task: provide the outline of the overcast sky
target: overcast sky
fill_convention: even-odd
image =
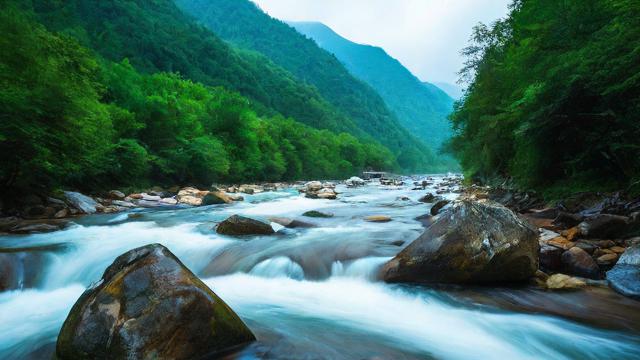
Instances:
[[[297,21],[318,21],[327,25],[344,37],[355,42],[379,46],[383,48],[392,56],[398,59],[417,76],[424,81],[456,83],[457,78],[456,72],[461,68],[463,60],[459,54],[460,50],[465,47],[470,36],[472,27],[479,22],[489,23],[506,15],[508,5],[512,0],[253,0],[266,12],[277,19]]]

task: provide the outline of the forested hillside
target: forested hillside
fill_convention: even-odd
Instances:
[[[156,72],[148,65],[148,73],[141,73],[132,65],[136,57],[114,62],[83,46],[69,34],[90,37],[76,27],[64,34],[53,33],[37,22],[37,16],[4,2],[0,16],[0,29],[3,35],[0,39],[0,117],[0,182],[3,198],[34,191],[44,193],[60,187],[73,187],[90,191],[115,187],[181,184],[209,185],[218,181],[277,180],[312,178],[335,178],[351,176],[366,167],[394,169],[395,156],[386,148],[374,142],[364,142],[346,133],[338,134],[325,130],[317,130],[282,116],[259,116],[252,102],[235,92],[187,80],[174,73]],[[124,46],[118,51],[138,53],[137,63],[144,63],[143,53]],[[104,38],[103,47],[110,43],[108,32],[95,38]],[[140,33],[131,36],[151,36]]]
[[[304,83],[312,84],[325,99],[355,122],[358,127],[400,155],[398,160],[404,169],[422,170],[414,165],[421,159],[431,164],[431,169],[435,169],[436,162],[442,162],[433,158],[431,151],[414,138],[431,139],[439,130],[428,130],[430,135],[423,136],[412,127],[407,127],[406,122],[398,123],[398,119],[389,109],[378,93],[368,85],[353,77],[335,57],[317,46],[315,42],[306,38],[286,24],[269,16],[248,0],[175,0],[180,7],[224,39],[240,47],[257,51],[292,73]],[[443,92],[438,92],[438,96],[447,97],[444,112],[448,113],[451,109],[452,102]],[[414,122],[419,123],[425,121],[425,126],[420,129],[433,125],[421,118]],[[442,123],[446,127],[450,127],[442,115]],[[414,107],[422,106],[414,103]],[[441,166],[440,170],[448,168]]]
[[[491,26],[480,25],[475,30],[472,43],[465,51],[469,61],[461,74],[473,80],[463,102],[457,108],[453,116],[453,123],[458,132],[451,146],[469,177],[486,180],[495,176],[512,178],[522,187],[541,189],[555,194],[588,189],[607,189],[636,185],[640,178],[640,18],[640,2],[633,0],[600,0],[588,1],[518,0],[513,3],[510,17]]]
[[[398,61],[390,56],[381,48],[372,46],[357,44],[342,37],[323,24],[315,22],[293,22],[289,24],[294,26],[298,31],[316,41],[318,45],[335,55],[346,67],[350,72],[370,85],[380,94],[392,110],[396,113],[402,124],[414,134],[432,146],[437,149],[451,136],[451,126],[447,118],[453,108],[453,99],[435,85],[428,83],[423,83],[418,79]]]

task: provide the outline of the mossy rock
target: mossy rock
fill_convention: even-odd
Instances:
[[[306,217],[319,218],[330,218],[334,216],[334,215],[330,213],[326,213],[314,210],[310,211],[308,211],[302,214],[302,215]]]
[[[71,310],[61,329],[57,342],[56,355],[58,359],[187,359],[211,357],[255,340],[252,333],[230,307],[188,269],[165,246],[154,244],[132,250],[118,257],[106,270],[101,280],[83,293]]]

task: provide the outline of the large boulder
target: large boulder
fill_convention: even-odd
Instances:
[[[606,275],[608,282],[611,288],[624,295],[640,300],[640,244],[636,244],[626,249],[612,270],[608,271]]]
[[[217,225],[216,230],[218,234],[239,236],[246,235],[269,235],[275,233],[271,225],[261,221],[237,215],[233,215]]]
[[[86,214],[92,214],[96,212],[99,205],[95,200],[87,196],[77,192],[65,191],[64,194],[67,201],[74,207],[82,212]]]
[[[472,283],[512,282],[526,280],[533,276],[538,268],[538,234],[530,225],[504,206],[494,202],[486,201],[477,202],[469,200],[463,200],[454,203],[450,209],[444,213],[417,239],[386,264],[381,271],[382,278],[388,282],[427,282]]]
[[[157,243],[132,250],[118,257],[106,270],[101,280],[85,291],[74,305],[63,325],[57,340],[56,354],[58,359],[186,359],[211,357],[221,352],[255,340],[254,336],[232,309],[189,270],[166,248]]]
[[[437,201],[432,207],[431,206],[430,213],[433,217],[434,216],[438,215],[441,210],[450,203],[450,201],[445,199]]]

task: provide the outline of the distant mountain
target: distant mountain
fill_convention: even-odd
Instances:
[[[301,82],[316,87],[320,95],[365,132],[381,143],[387,146],[397,154],[400,165],[407,170],[416,167],[420,161],[435,165],[437,161],[427,146],[404,127],[377,92],[369,85],[353,76],[336,57],[321,48],[312,40],[307,38],[285,23],[269,16],[248,0],[175,0],[179,7],[222,38],[241,48],[257,51],[296,76]]]
[[[443,82],[434,82],[433,84],[440,88],[442,90],[455,100],[458,100],[462,98],[463,94],[463,90],[459,85]],[[426,84],[430,84],[428,83],[423,83]]]
[[[414,134],[436,148],[451,136],[451,128],[446,116],[451,112],[454,100],[437,86],[428,83],[424,84],[399,62],[379,47],[358,44],[345,39],[323,24],[315,22],[290,22],[299,32],[315,40],[319,46],[334,54],[347,68],[350,72],[373,87],[383,98],[388,105],[397,115],[402,124]]]

